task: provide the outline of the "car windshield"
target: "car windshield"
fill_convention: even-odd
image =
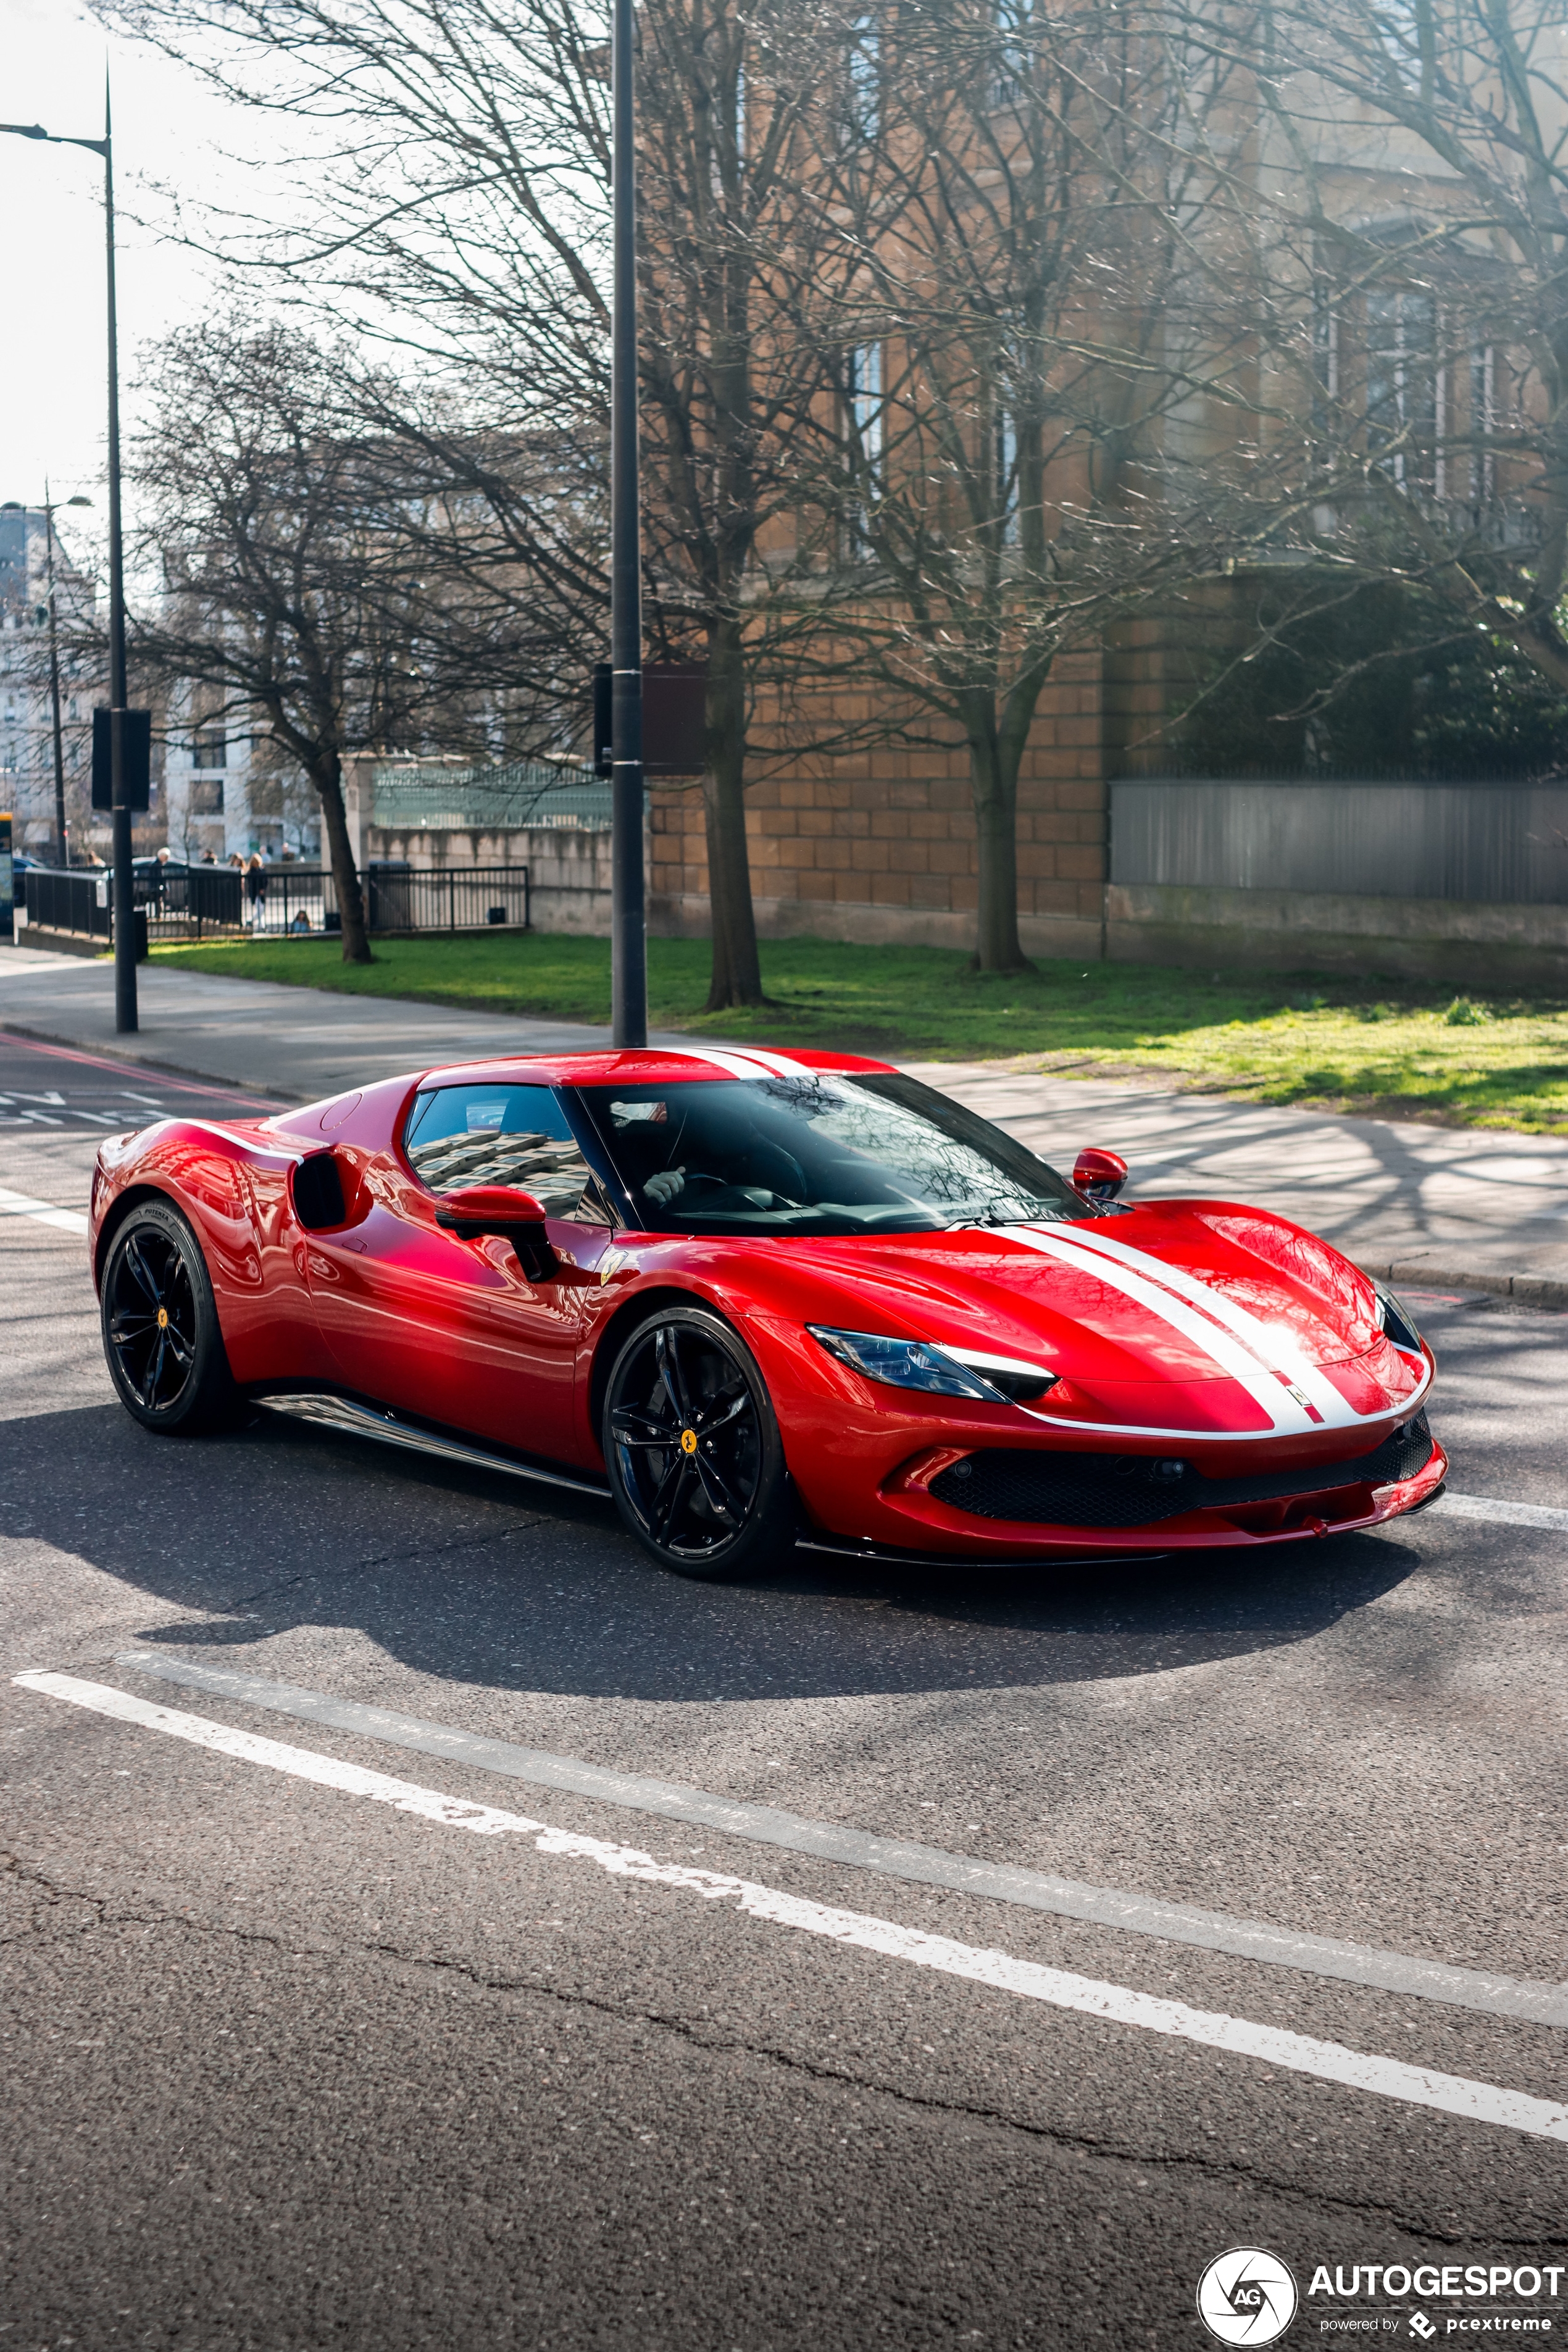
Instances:
[[[1099,1213],[1058,1174],[999,1129],[910,1077],[881,1074],[782,1076],[755,1081],[720,1079],[641,1087],[584,1088],[580,1095],[644,1231],[818,1235],[929,1231],[981,1224],[1087,1219]]]

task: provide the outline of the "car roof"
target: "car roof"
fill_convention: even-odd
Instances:
[[[543,1084],[590,1087],[610,1085],[646,1086],[712,1079],[759,1079],[827,1072],[845,1074],[892,1071],[889,1064],[850,1055],[805,1050],[790,1053],[724,1045],[715,1047],[616,1049],[517,1055],[433,1068],[419,1080],[421,1087],[472,1083]]]

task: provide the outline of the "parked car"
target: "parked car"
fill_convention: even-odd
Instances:
[[[628,1528],[660,1564],[693,1576],[755,1573],[796,1543],[856,1555],[1040,1560],[1265,1546],[1376,1526],[1434,1499],[1447,1466],[1425,1415],[1436,1363],[1403,1305],[1325,1242],[1277,1215],[1220,1200],[1121,1201],[1126,1165],[1109,1150],[1081,1153],[1070,1181],[997,1128],[892,1067],[850,1055],[690,1049],[522,1057],[402,1076],[257,1121],[167,1119],[100,1147],[91,1198],[91,1244],[109,1368],[123,1404],[149,1430],[195,1431],[220,1424],[241,1399],[457,1462],[613,1497]]]

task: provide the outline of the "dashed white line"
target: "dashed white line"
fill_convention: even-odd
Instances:
[[[1484,1497],[1446,1490],[1435,1508],[1452,1516],[1521,1526],[1568,1528],[1568,1509]]]
[[[0,1188],[0,1215],[21,1216],[73,1234],[85,1236],[89,1229],[89,1220],[85,1213],[58,1206],[42,1200]]]
[[[402,1813],[485,1836],[515,1835],[531,1840],[540,1854],[590,1863],[612,1875],[731,1906],[750,1917],[1124,2027],[1137,2028],[1394,2100],[1568,2145],[1568,2110],[1564,2105],[1146,1994],[792,1895],[735,1876],[658,1861],[640,1850],[565,1832],[528,1817],[461,1800],[311,1751],[278,1743],[200,1717],[149,1704],[123,1692],[62,1675],[33,1670],[15,1676],[16,1685],[122,1722],[154,1730],[205,1749],[389,1806]]]

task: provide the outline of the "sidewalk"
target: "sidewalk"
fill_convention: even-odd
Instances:
[[[146,963],[138,968],[139,1032],[124,1039],[115,1033],[112,964],[108,957],[86,959],[0,943],[0,1024],[61,1043],[234,1085],[294,1104],[437,1063],[479,1059],[490,1055],[597,1047],[608,1042],[608,1032],[589,1025],[468,1013],[405,1001],[355,997],[268,982],[237,981]]]
[[[1540,1306],[1568,1307],[1568,1140],[1394,1121],[1343,1118],[1128,1083],[1023,1074],[1005,1065],[910,1064],[916,1073],[1017,1134],[1054,1164],[1067,1168],[1084,1144],[1107,1145],[1129,1159],[1133,1191],[1237,1199],[1276,1210],[1331,1239],[1363,1266],[1406,1286],[1488,1291]],[[605,1030],[142,967],[139,974],[142,1028],[134,1040],[115,1037],[111,965],[0,945],[0,1026],[299,1102],[434,1063],[608,1044]]]
[[[1112,1148],[1130,1161],[1130,1191],[1239,1200],[1272,1209],[1331,1240],[1356,1263],[1398,1285],[1487,1291],[1542,1306],[1568,1307],[1568,1140],[1494,1131],[1350,1118],[1114,1081],[1070,1081],[985,1065],[910,1064],[910,1069],[1020,1137],[1043,1158],[1066,1171],[1085,1144]]]

